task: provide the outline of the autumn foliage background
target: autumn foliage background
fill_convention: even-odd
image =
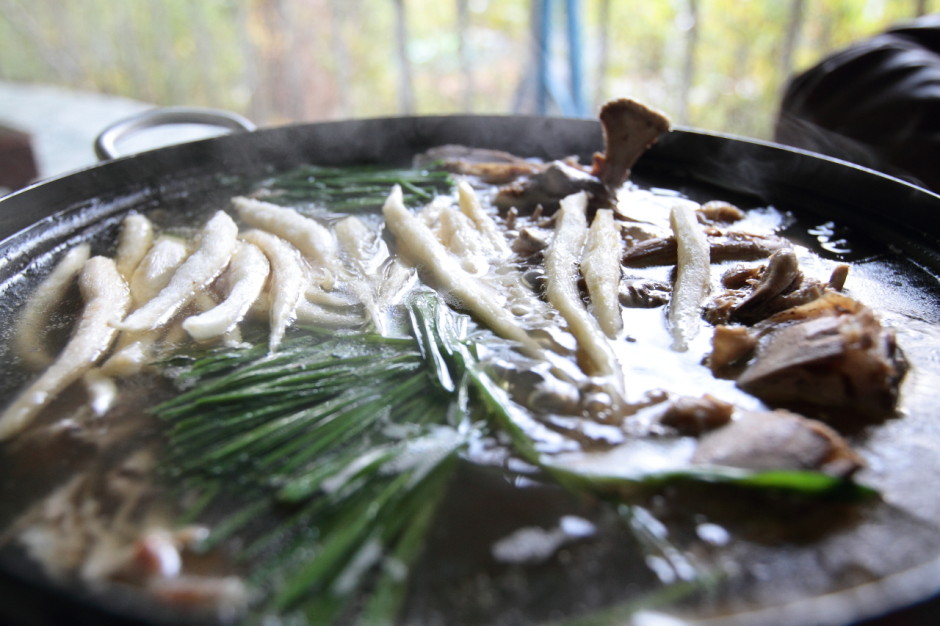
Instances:
[[[78,90],[123,96],[158,105],[214,106],[242,113],[263,125],[342,118],[406,114],[537,113],[533,79],[536,55],[531,0],[0,0],[0,81],[59,85]],[[668,112],[677,123],[769,139],[781,87],[788,76],[815,63],[826,53],[916,15],[940,9],[936,0],[572,0],[580,12],[584,94],[591,116],[603,100],[624,95],[636,96]],[[553,2],[556,28],[549,51],[551,67],[562,85],[567,71],[561,0]]]

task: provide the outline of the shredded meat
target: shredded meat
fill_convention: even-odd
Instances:
[[[693,458],[694,464],[719,465],[757,470],[816,470],[837,476],[850,476],[864,465],[861,458],[840,435],[826,425],[786,411],[743,412],[730,424],[705,435],[701,440]]]

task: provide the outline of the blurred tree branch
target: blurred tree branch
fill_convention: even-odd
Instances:
[[[414,114],[415,104],[411,63],[408,53],[408,37],[407,16],[405,8],[405,0],[393,0],[395,15],[395,47],[398,63],[398,93],[399,111],[403,114]]]

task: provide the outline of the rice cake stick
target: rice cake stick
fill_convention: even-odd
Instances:
[[[459,206],[462,213],[471,219],[475,226],[483,235],[500,258],[508,258],[511,254],[511,250],[496,224],[482,207],[474,190],[464,179],[457,182]]]
[[[568,324],[569,330],[576,338],[581,352],[588,361],[582,365],[588,375],[609,377],[618,391],[622,391],[623,386],[621,368],[601,328],[584,306],[578,287],[580,260],[587,236],[586,210],[587,206],[587,193],[579,192],[562,199],[557,213],[554,236],[545,253],[546,295],[548,300],[561,314]]]
[[[98,256],[89,259],[85,264],[79,278],[79,286],[85,305],[73,335],[53,364],[37,379],[22,392],[0,416],[0,441],[10,438],[26,428],[45,406],[49,404],[58,394],[88,371],[108,349],[117,333],[114,325],[125,313],[129,305],[129,291],[113,260]]]
[[[140,306],[153,298],[167,285],[173,274],[187,257],[188,251],[185,241],[174,237],[160,235],[137,266],[130,278],[129,283],[132,300],[135,305]]]
[[[619,287],[621,275],[621,239],[613,217],[613,211],[609,209],[599,209],[596,213],[587,234],[585,249],[581,262],[581,271],[586,283],[591,302],[591,309],[601,328],[609,338],[615,338],[623,326],[619,298]]]
[[[202,230],[199,246],[180,266],[173,275],[168,284],[152,299],[132,313],[117,326],[122,330],[133,331],[152,330],[164,325],[195,297],[197,291],[206,287],[223,271],[228,264],[237,242],[238,228],[234,221],[223,211],[218,211],[207,223]]]
[[[245,242],[240,242],[231,260],[225,276],[232,284],[223,302],[202,313],[190,317],[183,321],[182,326],[196,341],[203,341],[223,336],[234,329],[239,322],[244,318],[252,304],[256,301],[264,287],[270,272],[270,265],[264,253],[255,245]]]
[[[135,269],[147,253],[153,243],[154,235],[153,225],[147,217],[139,214],[131,214],[123,220],[115,258],[117,268],[126,281],[129,280]]]
[[[258,247],[270,261],[271,273],[269,320],[269,349],[272,353],[279,345],[287,329],[296,318],[296,310],[304,295],[306,288],[306,274],[300,252],[288,242],[268,232],[253,229],[242,236],[244,240]]]
[[[90,244],[84,243],[73,248],[65,254],[52,271],[38,286],[25,304],[17,320],[12,339],[14,351],[28,367],[36,369],[46,367],[52,363],[53,357],[46,349],[42,338],[52,312],[63,299],[72,282],[79,274],[90,255]]]
[[[672,349],[678,351],[687,351],[689,341],[697,334],[701,323],[701,305],[708,292],[710,276],[710,247],[703,230],[697,220],[694,210],[686,205],[676,204],[671,208],[670,221],[677,244],[677,274],[668,313],[668,321],[673,339]]]
[[[431,276],[441,291],[456,298],[483,323],[501,337],[517,342],[528,352],[534,355],[542,355],[543,349],[517,322],[491,290],[461,267],[459,260],[442,245],[423,221],[409,211],[404,205],[401,188],[396,185],[388,197],[383,208],[387,228],[395,237],[400,251]]]

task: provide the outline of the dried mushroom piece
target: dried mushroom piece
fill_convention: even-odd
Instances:
[[[622,98],[606,103],[600,111],[600,119],[604,133],[605,153],[594,157],[592,174],[599,178],[609,190],[619,187],[628,180],[632,168],[641,156],[656,143],[661,135],[670,130],[670,121],[664,114],[634,100]]]
[[[571,161],[555,161],[527,178],[518,180],[500,189],[493,202],[502,212],[514,207],[525,215],[540,207],[549,216],[557,209],[562,198],[584,190],[591,195],[591,208],[607,207],[615,203],[618,189],[629,179],[631,169],[639,159],[671,126],[665,115],[634,100],[623,98],[608,103],[601,108],[600,121],[603,129],[605,150],[604,154],[595,154],[590,171]]]
[[[706,313],[706,319],[715,324],[733,322],[753,324],[781,311],[813,301],[823,295],[827,288],[825,283],[805,278],[799,267],[797,256],[792,249],[784,248],[773,253],[766,266],[747,273],[738,270],[722,282],[735,287],[713,300]],[[734,284],[741,280],[741,285]]]

